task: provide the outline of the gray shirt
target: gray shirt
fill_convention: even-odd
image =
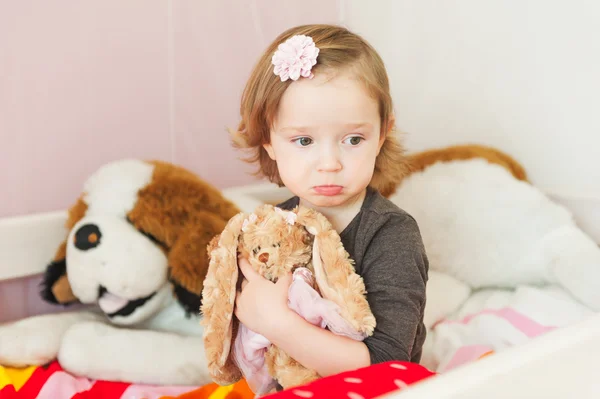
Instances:
[[[356,272],[363,277],[366,288],[368,301],[377,323],[374,334],[364,340],[370,354],[371,364],[394,360],[419,362],[426,333],[423,321],[429,265],[419,229],[415,219],[372,188],[368,188],[361,210],[340,234],[341,240],[346,250],[355,263]],[[288,211],[299,205],[299,197],[293,197],[278,206]]]

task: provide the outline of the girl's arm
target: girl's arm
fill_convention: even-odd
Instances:
[[[370,362],[369,351],[364,343],[338,335],[310,324],[288,307],[288,291],[292,280],[291,275],[281,277],[275,284],[264,278],[253,269],[246,259],[239,259],[238,264],[245,279],[236,298],[235,315],[247,328],[266,337],[270,341],[283,350],[305,367],[315,370],[321,377],[367,366]]]
[[[267,332],[266,338],[280,348],[305,367],[314,370],[322,377],[360,368],[370,366],[370,357],[368,348],[363,342],[337,335],[325,329],[312,325],[290,309],[281,321],[280,327]]]
[[[269,330],[267,336],[271,341],[285,350],[300,363],[324,376],[387,361],[397,360],[419,362],[425,334],[423,320],[429,264],[417,223],[409,214],[391,213],[380,218],[375,221],[369,235],[363,240],[369,244],[360,260],[360,271],[366,286],[368,302],[378,324],[373,334],[361,342],[337,335],[309,324],[292,311],[286,315],[279,328]]]
[[[419,361],[425,334],[423,322],[427,277],[429,265],[417,223],[412,217],[406,214],[391,214],[381,218],[364,241],[370,243],[361,260],[361,272],[367,291],[367,299],[377,322],[374,334],[361,342],[337,335],[312,325],[290,310],[287,304],[287,295],[292,275],[280,279],[275,285],[255,272],[246,260],[240,259],[239,268],[249,282],[242,285],[242,291],[236,298],[236,317],[250,329],[264,336],[287,352],[290,356],[306,367],[316,370],[322,376],[333,374],[391,360]]]
[[[428,277],[429,263],[416,221],[408,214],[391,213],[375,220],[369,233],[363,240],[369,243],[361,259],[361,275],[365,283],[369,305],[377,321],[377,325],[373,335],[366,338],[363,343],[369,348],[371,364],[395,360],[419,362],[426,333],[423,320],[426,298],[426,284]]]

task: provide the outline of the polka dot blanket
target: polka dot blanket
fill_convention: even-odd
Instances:
[[[304,386],[292,388],[270,395],[262,396],[266,399],[302,399],[306,398],[317,399],[375,399],[400,390],[437,374],[424,367],[414,363],[393,361],[382,363],[320,379]]]

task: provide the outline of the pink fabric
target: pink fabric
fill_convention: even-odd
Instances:
[[[484,344],[487,342],[494,342],[500,336],[510,337],[514,335],[512,331],[517,331],[529,338],[533,338],[544,334],[555,329],[556,327],[542,325],[526,315],[510,307],[496,309],[484,309],[479,312],[469,315],[460,320],[447,320],[437,323],[437,325],[452,324],[467,325],[480,316],[493,316],[493,318],[487,318],[485,324],[487,330],[495,332],[490,336],[487,332],[485,336],[481,336],[482,332],[477,329],[472,330],[474,337],[459,334],[454,337],[453,342],[460,342],[467,338],[454,352],[444,367],[440,367],[438,371],[445,372],[462,365],[478,359],[486,353],[493,353],[496,351],[493,344]],[[468,342],[475,342],[469,345]],[[507,344],[511,341],[506,340]]]
[[[557,328],[554,326],[545,326],[538,323],[532,319],[512,308],[506,307],[507,308],[495,309],[484,309],[477,313],[469,315],[461,320],[445,320],[436,324],[447,323],[456,323],[467,324],[474,318],[481,315],[487,314],[496,316],[506,320],[517,329],[530,338],[536,337]]]
[[[270,346],[271,342],[263,336],[252,331],[244,325],[240,323],[237,335],[234,343],[233,354],[235,361],[245,378],[251,390],[258,395],[262,395],[268,392],[275,387],[276,383],[270,375],[264,361],[264,356],[267,350]]]
[[[339,307],[334,303],[321,297],[314,288],[315,284],[312,272],[306,268],[299,268],[294,271],[292,283],[289,288],[288,303],[289,307],[309,322],[322,328],[327,328],[336,334],[345,336],[357,340],[362,340],[367,337],[353,328],[339,313]],[[259,395],[269,392],[276,384],[269,374],[264,361],[264,355],[272,343],[263,336],[252,331],[240,324],[233,348],[233,357],[252,391]]]
[[[45,399],[70,398],[77,394],[77,393],[89,390],[93,386],[94,382],[86,378],[75,376],[63,371],[53,373],[43,386],[36,398],[37,399]]]
[[[176,397],[193,391],[199,388],[196,386],[174,386],[152,385],[132,384],[121,394],[121,399],[137,398],[150,399],[158,399],[168,397]]]
[[[446,372],[461,365],[477,360],[487,353],[495,352],[491,346],[483,345],[468,345],[459,348],[449,362],[444,368],[444,372]]]

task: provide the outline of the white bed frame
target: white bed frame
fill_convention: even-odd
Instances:
[[[385,396],[386,399],[429,399],[472,398],[477,399],[512,398],[600,398],[600,380],[596,366],[600,355],[600,315],[596,315],[576,325],[551,332],[524,345],[491,356],[415,385],[406,390]],[[37,275],[42,272],[67,232],[63,226],[67,216],[65,211],[61,211],[0,219],[0,281]],[[244,212],[251,212],[256,206],[265,202],[275,204],[288,198],[290,194],[286,188],[278,188],[268,182],[222,190],[223,194],[238,205]],[[578,214],[577,209],[573,209],[573,199],[555,198],[571,207],[577,219],[581,219],[600,235],[600,214],[598,206],[592,208],[591,214]],[[587,208],[583,211],[589,211],[590,201],[586,199]]]

